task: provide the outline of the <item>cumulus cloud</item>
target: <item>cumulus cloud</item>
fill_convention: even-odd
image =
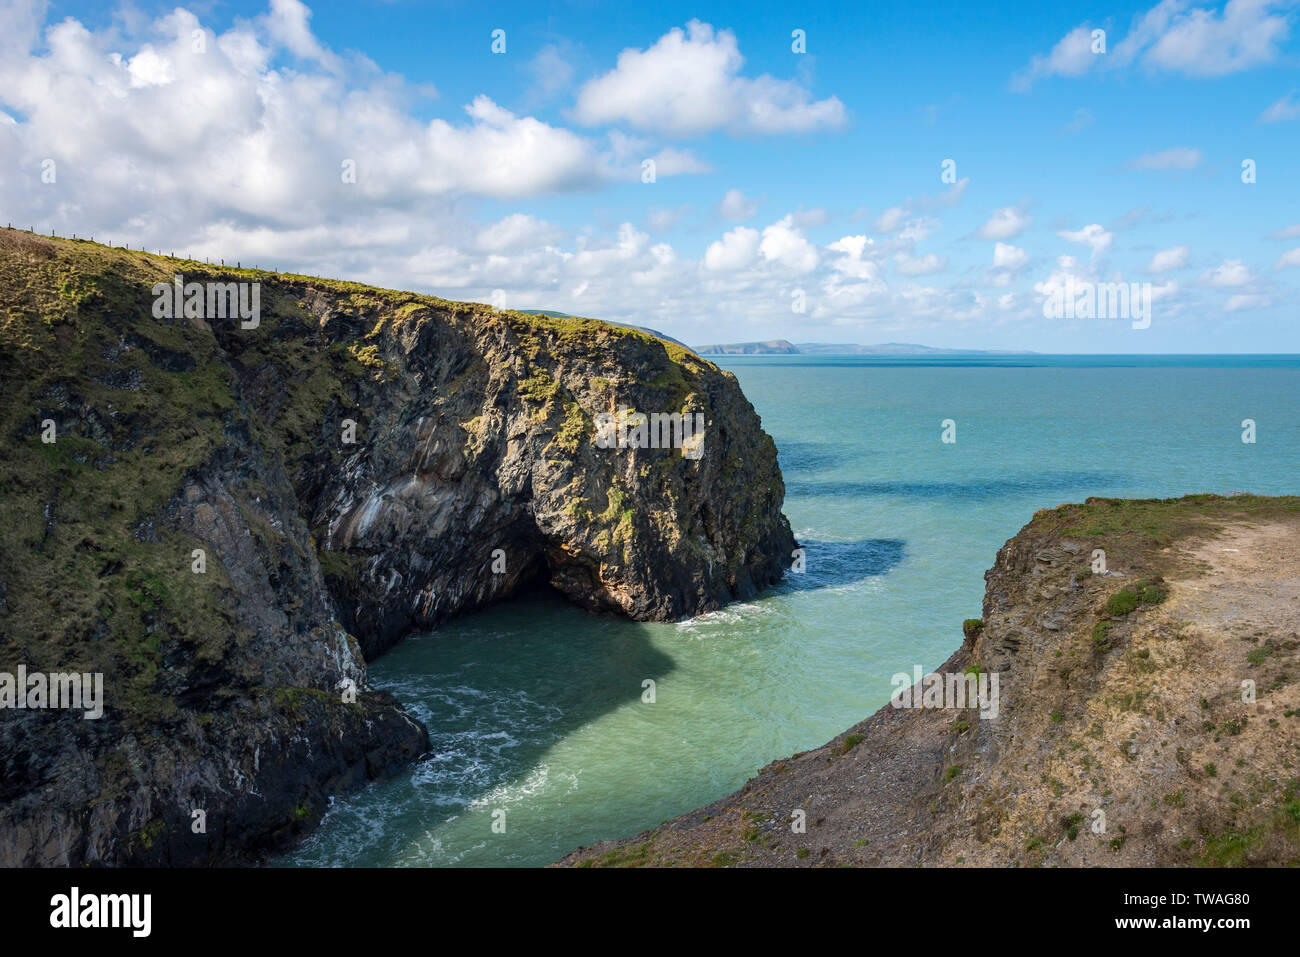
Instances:
[[[620,123],[636,129],[659,132],[675,136],[696,136],[720,129],[736,133],[763,134],[800,133],[842,126],[847,113],[837,96],[815,101],[807,88],[799,83],[763,75],[751,79],[740,74],[744,61],[733,33],[693,19],[684,30],[675,27],[646,50],[627,49],[620,53],[614,69],[587,82],[580,90],[572,115],[585,125]]]
[[[510,252],[533,247],[555,245],[562,237],[562,232],[555,226],[526,214],[515,213],[482,227],[478,232],[475,242],[477,248],[485,252],[494,253]]]
[[[1148,72],[1169,72],[1198,77],[1226,75],[1275,62],[1295,20],[1295,5],[1289,0],[1230,0],[1224,5],[1195,6],[1188,0],[1163,0],[1134,19],[1125,37],[1104,53],[1093,53],[1092,28],[1087,22],[1072,29],[1046,54],[1038,54],[1012,79],[1012,89],[1025,92],[1037,80],[1047,76],[1077,77],[1105,70],[1121,70],[1138,64]]]
[[[714,271],[734,271],[747,268],[757,261],[761,236],[757,230],[742,226],[728,232],[718,241],[713,242],[706,250],[703,262],[705,268]]]
[[[609,134],[606,143],[510,110],[482,94],[432,120],[417,119],[410,107],[427,95],[361,57],[343,58],[315,39],[308,9],[296,0],[275,0],[265,12],[216,35],[181,7],[154,21],[143,18],[131,31],[93,30],[69,17],[42,29],[43,4],[8,4],[0,14],[0,146],[19,174],[0,178],[0,196],[13,220],[149,246],[177,244],[201,255],[305,261],[317,249],[316,230],[337,234],[332,265],[345,264],[367,223],[387,225],[370,233],[375,247],[449,223],[466,198],[519,199],[637,180],[643,156],[654,156],[659,178],[708,169],[690,154]],[[54,161],[58,179],[41,190],[38,175],[46,159]],[[448,226],[476,243],[477,225]]]
[[[1091,250],[1094,258],[1104,255],[1110,247],[1114,237],[1112,233],[1106,230],[1100,224],[1090,224],[1076,231],[1065,230],[1058,231],[1058,235],[1070,242],[1088,246]]]
[[[994,269],[1007,269],[1013,272],[1023,267],[1028,261],[1029,257],[1026,251],[1013,245],[997,242],[994,250],[993,265]]]
[[[978,229],[976,235],[981,238],[992,240],[1006,240],[1014,238],[1021,234],[1030,223],[1031,217],[1021,209],[1014,207],[1004,207],[996,210],[985,224]]]
[[[58,189],[61,206],[79,218],[119,222],[138,220],[140,208],[189,223],[227,218],[288,224],[329,211],[344,212],[354,200],[394,205],[451,194],[511,198],[584,188],[636,175],[638,168],[578,134],[505,109],[486,96],[475,97],[457,117],[419,122],[406,109],[409,93],[394,76],[287,70],[274,66],[278,49],[340,65],[310,34],[301,4],[276,3],[266,18],[239,24],[196,52],[191,35],[202,26],[192,13],[179,9],[153,23],[149,42],[125,53],[115,32],[95,33],[69,18],[46,30],[47,54],[6,57],[0,64],[0,99],[24,118],[12,128],[19,168],[38,169],[43,158],[51,158],[69,174]],[[29,193],[14,212],[40,204]],[[672,175],[672,162],[661,165],[659,175]],[[155,231],[174,235],[178,222]]]
[[[1182,245],[1154,253],[1147,267],[1147,272],[1159,274],[1187,267],[1190,251],[1188,246]]]
[[[841,237],[827,246],[828,250],[840,254],[832,259],[831,267],[835,272],[852,279],[875,279],[878,275],[879,269],[875,260],[880,253],[874,240],[860,234]]]
[[[818,263],[818,254],[815,246],[804,237],[801,230],[793,224],[793,217],[788,215],[781,220],[764,229],[759,249],[764,259],[770,262],[778,263],[796,272],[806,273],[815,269]]]
[[[1204,273],[1201,278],[1212,286],[1219,287],[1234,287],[1248,284],[1253,278],[1249,270],[1241,259],[1225,260],[1217,267]]]

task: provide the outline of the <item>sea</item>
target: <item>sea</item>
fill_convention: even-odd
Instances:
[[[428,633],[409,636],[369,668],[372,684],[390,691],[430,728],[433,755],[394,778],[332,800],[321,826],[279,866],[539,866],[601,839],[627,837],[726,795],[775,759],[820,745],[888,702],[893,674],[937,667],[959,646],[963,619],[980,616],[985,572],[999,548],[1041,509],[1097,496],[1172,497],[1196,492],[1300,493],[1300,356],[1054,356],[1050,355],[798,356],[715,357],[734,374],[777,445],[787,490],[784,510],[804,551],[805,570],[754,599],[678,623],[641,623],[590,614],[543,590],[522,595]]]

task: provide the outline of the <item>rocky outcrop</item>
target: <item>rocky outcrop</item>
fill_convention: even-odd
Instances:
[[[8,458],[0,466],[0,672],[103,674],[103,718],[58,709],[0,710],[0,864],[186,864],[254,861],[283,847],[319,820],[330,794],[391,773],[427,750],[428,734],[389,695],[367,688],[365,663],[413,628],[428,628],[540,578],[587,608],[652,620],[706,611],[778,580],[793,548],[774,447],[732,377],[677,345],[589,320],[524,315],[332,281],[218,267],[0,230],[0,383]],[[255,325],[205,314],[156,319],[153,286],[178,274],[187,282],[258,282],[261,313]],[[689,448],[604,448],[608,414],[633,427],[641,414],[700,414],[705,432]]]
[[[959,649],[935,672],[947,678],[985,680],[995,708],[980,708],[985,701],[919,696],[920,708],[886,707],[821,747],[774,762],[732,795],[631,838],[577,850],[560,863],[579,866],[1107,866],[1275,866],[1300,864],[1300,777],[1295,769],[1300,727],[1300,497],[1204,496],[1162,501],[1091,500],[1042,512],[1002,548],[988,573],[982,618],[968,620]]]
[[[257,415],[284,436],[288,468],[310,520],[347,627],[360,638],[368,657],[381,652],[411,628],[428,628],[461,611],[505,597],[530,578],[542,577],[577,604],[642,620],[672,619],[708,611],[779,581],[795,544],[781,510],[784,492],[774,445],[732,376],[679,347],[635,331],[587,320],[495,312],[486,307],[288,277],[270,287],[271,310],[255,334],[228,327],[217,334]],[[693,448],[631,448],[640,415],[663,424],[665,416],[688,416],[705,427]],[[286,394],[313,387],[325,357],[340,354],[358,367],[331,395],[318,392],[313,407],[286,403]],[[602,435],[617,444],[620,420],[627,425],[628,448],[603,448]],[[303,342],[311,356],[276,345]],[[355,442],[344,441],[347,421],[355,422]],[[669,445],[679,436],[668,423]]]

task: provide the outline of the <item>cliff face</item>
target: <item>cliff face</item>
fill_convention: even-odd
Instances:
[[[647,619],[696,614],[778,580],[793,548],[774,447],[732,377],[677,346],[589,320],[546,319],[337,282],[218,267],[4,230],[0,232],[0,383],[7,457],[0,465],[0,672],[103,674],[103,718],[86,721],[81,710],[0,708],[0,864],[187,863],[245,861],[278,849],[319,819],[329,794],[390,773],[428,750],[428,734],[386,694],[366,687],[366,662],[407,632],[501,597],[539,575],[585,607]],[[596,417],[625,408],[647,413],[700,412],[707,426],[698,459],[674,449],[607,449],[596,443]],[[260,320],[153,317],[154,287],[180,273],[186,282],[260,282]]]
[[[740,791],[631,839],[579,849],[561,862],[570,865],[816,866],[821,865],[1149,866],[1296,865],[1300,855],[1300,499],[1241,496],[1154,501],[1100,500],[1042,512],[1002,548],[987,575],[982,619],[967,622],[964,641],[938,674],[998,678],[995,713],[940,698],[916,709],[887,706],[823,746],[768,765]],[[1092,573],[1095,551],[1105,552],[1105,572]]]
[[[290,278],[276,283],[257,335],[228,327],[216,333],[252,406],[279,436],[290,474],[314,533],[345,622],[371,658],[413,627],[432,627],[452,615],[508,595],[527,579],[540,575],[580,606],[643,620],[671,619],[707,611],[780,580],[795,543],[780,510],[784,494],[774,446],[732,376],[679,347],[631,330],[586,320],[493,312],[487,308],[353,286]],[[638,416],[702,416],[705,432],[693,448],[601,448],[599,427],[609,415],[608,437],[617,441],[620,420],[633,439]],[[332,353],[359,368],[331,393],[315,383],[340,381],[319,368]],[[342,442],[346,419],[356,422],[356,442]]]

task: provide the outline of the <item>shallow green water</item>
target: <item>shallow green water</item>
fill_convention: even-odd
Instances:
[[[412,636],[371,667],[372,681],[396,694],[430,729],[436,755],[397,778],[336,801],[317,833],[281,863],[303,865],[541,865],[596,839],[627,836],[731,792],[770,760],[823,743],[888,700],[892,673],[939,665],[961,643],[960,620],[980,614],[984,573],[1001,544],[1042,508],[1095,495],[1169,496],[1198,491],[1276,494],[1300,491],[1300,359],[1223,358],[1144,360],[1029,357],[1003,361],[780,357],[726,359],[778,445],[788,490],[786,512],[807,554],[808,571],[755,600],[680,624],[642,624],[592,616],[545,594],[516,599],[425,636]],[[1243,445],[1240,422],[1256,419],[1259,441]],[[940,422],[957,421],[957,443],[942,444]],[[644,680],[656,682],[654,704],[642,702]],[[505,832],[493,833],[493,811],[504,811]]]

